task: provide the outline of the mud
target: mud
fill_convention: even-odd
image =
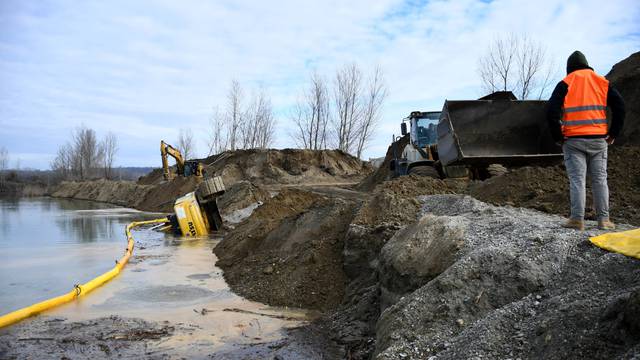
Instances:
[[[0,357],[4,359],[45,358],[71,359],[76,358],[131,358],[150,357],[154,353],[150,350],[163,339],[171,335],[176,331],[175,327],[167,324],[147,321],[140,319],[111,316],[78,322],[68,322],[60,318],[45,317],[33,319],[13,327],[11,332],[5,331],[0,332]]]
[[[341,302],[344,291],[345,276],[342,270],[341,252],[343,247],[343,237],[347,227],[355,212],[355,202],[325,196],[309,191],[297,189],[283,189],[278,195],[268,200],[246,220],[229,232],[225,238],[214,250],[219,258],[218,264],[224,271],[225,279],[234,291],[250,299],[275,305],[327,310],[335,307]]]
[[[568,216],[570,212],[568,181],[564,167],[558,166],[545,168],[526,167],[512,170],[507,174],[470,185],[468,193],[477,199],[498,205],[507,205],[531,208],[550,213]],[[616,221],[640,226],[640,164],[637,160],[640,156],[640,146],[614,146],[609,147],[608,172],[608,181],[610,192],[610,206],[611,218]],[[587,203],[585,217],[590,220],[595,220],[595,211],[589,186],[588,184]]]
[[[626,143],[640,145],[640,72],[640,52],[636,52],[614,66],[606,76],[612,86],[616,88],[621,94],[625,101],[626,115],[625,124],[622,135],[618,142],[621,144]]]
[[[409,142],[409,136],[408,134],[402,137],[396,142],[395,149],[393,145],[389,146],[386,153],[383,161],[379,167],[365,178],[358,184],[357,189],[363,191],[371,191],[379,184],[385,181],[392,179],[393,173],[390,168],[391,162],[394,157],[394,150],[401,154],[405,147]]]

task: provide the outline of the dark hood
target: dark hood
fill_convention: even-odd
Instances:
[[[569,57],[567,61],[567,65],[566,69],[568,74],[576,70],[589,69],[593,70],[589,65],[585,56],[582,52],[578,51],[574,51]]]

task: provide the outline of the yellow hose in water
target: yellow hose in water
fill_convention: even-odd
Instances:
[[[134,240],[131,234],[131,229],[139,226],[151,224],[163,223],[168,222],[166,218],[132,222],[126,226],[125,231],[127,237],[128,243],[125,253],[112,269],[82,285],[75,285],[73,290],[63,295],[40,302],[4,315],[0,317],[0,328],[6,327],[29,317],[71,301],[87,294],[98,287],[109,281],[119,274],[122,269],[127,263],[132,254],[134,246]]]

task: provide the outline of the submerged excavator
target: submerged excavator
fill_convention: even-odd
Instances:
[[[174,158],[176,162],[176,171],[177,175],[187,177],[188,176],[193,176],[202,179],[204,175],[204,168],[203,164],[195,160],[186,160],[184,158],[179,150],[161,140],[160,149],[162,160],[164,180],[170,181],[175,178],[176,174],[172,173],[168,163],[168,155]]]
[[[446,100],[442,110],[425,112],[415,111],[401,122],[401,132],[403,136],[409,134],[409,143],[402,147],[401,137],[395,138],[392,145],[393,157],[390,166],[394,176],[413,174],[438,178],[468,178],[481,180],[507,172],[507,166],[547,165],[557,163],[563,158],[560,147],[554,143],[546,121],[546,101],[532,100],[517,100],[511,92],[497,92],[476,100]]]
[[[159,228],[160,231],[172,232],[177,235],[189,237],[205,236],[214,231],[220,230],[224,224],[217,204],[217,198],[225,192],[225,187],[220,176],[207,179],[198,185],[197,190],[186,194],[176,200],[174,204],[174,213],[169,215],[166,223]]]

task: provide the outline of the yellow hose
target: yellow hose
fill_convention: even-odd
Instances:
[[[132,222],[126,226],[125,231],[127,237],[128,243],[125,253],[112,269],[82,285],[75,285],[73,290],[63,295],[40,302],[4,315],[0,317],[0,328],[8,326],[29,317],[71,301],[87,294],[117,276],[128,261],[132,254],[134,246],[134,240],[131,234],[131,229],[139,226],[167,222],[166,218]]]

